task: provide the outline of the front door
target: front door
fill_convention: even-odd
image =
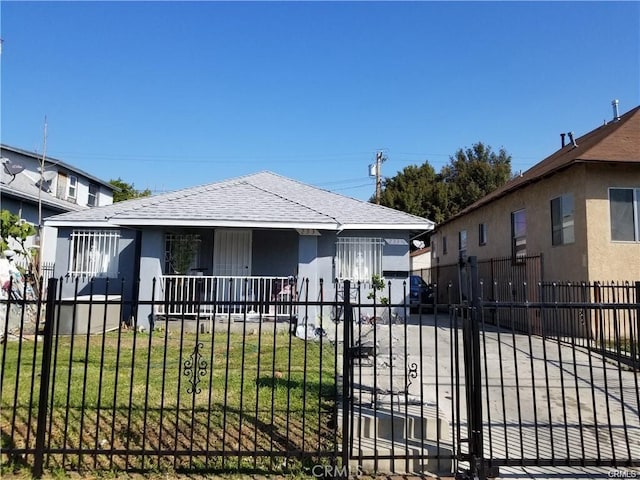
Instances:
[[[249,230],[225,229],[216,229],[214,238],[213,267],[213,272],[214,276],[249,276],[251,273],[251,248],[252,232]]]

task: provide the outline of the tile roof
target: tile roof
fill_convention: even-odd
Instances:
[[[556,173],[578,163],[640,163],[640,105],[623,115],[618,119],[605,124],[574,140],[577,146],[570,143],[499,188],[485,196],[441,224],[445,224],[459,217],[512,192]]]
[[[243,226],[285,228],[354,229],[352,228],[431,230],[434,224],[430,220],[334,193],[266,171],[215,183],[188,188],[164,194],[122,202],[81,212],[72,212],[51,217],[47,224],[69,226],[94,222],[107,222],[114,225]]]

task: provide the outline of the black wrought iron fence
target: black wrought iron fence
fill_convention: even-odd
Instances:
[[[177,316],[151,329],[112,320],[128,307],[131,312],[144,305],[153,308],[155,300],[128,306],[122,295],[116,303],[97,293],[65,300],[53,279],[46,299],[27,300],[10,297],[1,302],[3,328],[0,421],[5,461],[32,466],[37,476],[45,467],[66,470],[226,470],[285,473],[299,471],[312,464],[335,464],[338,450],[336,341],[308,341],[289,334],[297,319],[238,319],[227,314],[208,318]],[[337,338],[338,323],[332,323],[333,330],[325,324],[325,336]],[[187,321],[196,322],[193,329],[184,328]],[[25,315],[27,309],[32,309],[35,315]]]
[[[494,301],[510,301],[523,300],[528,295],[529,301],[533,301],[535,294],[530,289],[543,280],[544,259],[542,255],[533,255],[524,257],[519,257],[516,262],[512,257],[500,257],[477,261],[478,277],[483,284],[483,293],[486,299],[490,299]],[[442,265],[438,264],[426,269],[414,270],[412,274],[420,276],[428,283],[439,286],[439,294],[436,300],[442,304],[447,304],[469,302],[469,293],[467,289],[469,279],[465,278],[466,272],[461,266],[465,259],[457,263]],[[523,285],[530,285],[528,292],[523,291]]]
[[[523,295],[509,300],[500,300],[485,294],[475,258],[468,263],[460,267],[467,270],[472,301],[458,309],[461,313],[452,314],[452,321],[462,325],[463,333],[465,388],[460,410],[466,417],[461,427],[468,448],[459,451],[458,460],[466,460],[469,476],[484,478],[502,466],[605,467],[636,467],[640,462],[640,388],[640,359],[632,346],[622,356],[623,345],[638,345],[639,298],[631,293],[631,285],[611,285],[606,289],[600,284],[557,285],[536,285],[538,296],[529,297],[530,285],[514,285],[522,289]],[[611,335],[604,335],[609,328],[603,324],[603,318],[612,319]],[[621,311],[626,313],[625,323],[621,321]],[[593,329],[600,335],[587,335]]]
[[[480,291],[479,296],[483,302],[486,323],[500,326],[507,324],[520,333],[552,336],[561,341],[596,350],[605,355],[616,357],[629,364],[640,361],[640,315],[638,307],[640,300],[640,282],[603,283],[599,282],[539,282],[532,284],[527,283],[497,282],[488,285],[479,280]],[[510,299],[508,295],[495,294],[501,291],[513,292]]]
[[[492,465],[635,465],[640,462],[640,430],[639,283],[618,285],[582,284],[534,284],[535,296],[527,282],[486,283],[476,274],[466,273],[469,302],[448,301],[410,316],[406,283],[401,301],[392,298],[390,289],[372,297],[362,286],[331,282],[311,299],[308,282],[293,295],[220,300],[234,305],[205,305],[201,297],[130,301],[123,295],[103,295],[91,286],[88,295],[64,299],[56,279],[50,284],[47,298],[29,296],[9,285],[0,298],[1,367],[0,376],[0,423],[4,468],[27,465],[38,475],[45,469],[131,471],[224,471],[266,473],[354,473],[365,472],[449,474],[473,465],[482,477]],[[435,285],[435,298],[457,299],[453,285]],[[156,320],[148,325],[136,316],[139,309],[153,312]],[[517,294],[502,298],[484,292],[515,288]]]
[[[606,356],[618,359],[631,366],[640,364],[640,282],[595,282],[591,283],[581,282],[572,283],[546,282],[539,285],[541,301],[548,306],[542,310],[541,322],[544,322],[545,331],[557,336],[563,341],[579,346],[597,350]]]
[[[634,466],[640,462],[640,445],[634,440],[640,437],[640,392],[639,388],[640,366],[638,326],[640,321],[640,304],[631,291],[631,285],[611,285],[606,288],[599,284],[563,285],[538,285],[541,301],[478,301],[476,319],[479,330],[482,393],[472,403],[477,404],[482,398],[484,455],[490,465]],[[614,291],[628,294],[624,301],[614,301]]]

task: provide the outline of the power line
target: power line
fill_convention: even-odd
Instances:
[[[336,188],[331,188],[327,190],[334,192],[354,189],[367,187],[371,187],[371,183],[370,183],[347,186],[344,186]],[[148,188],[154,194],[158,194],[171,192],[177,189],[159,188],[155,188]],[[321,183],[319,184],[315,184],[316,187],[326,186],[326,183]],[[343,183],[347,182],[346,179],[345,181],[331,182],[329,183]]]
[[[337,188],[331,189],[331,191],[339,191],[355,189],[358,188],[369,187],[372,185],[369,183],[365,184],[362,184],[353,186]]]
[[[364,155],[370,154],[370,152],[348,153],[339,153],[331,154],[321,153],[313,154],[309,153],[303,154],[259,154],[237,155],[183,154],[137,154],[93,153],[63,152],[57,151],[52,156],[63,158],[97,159],[118,161],[165,162],[170,162],[179,161],[182,163],[216,163],[230,161],[244,161],[249,163],[258,162],[264,162],[266,158],[273,161],[290,162],[295,162],[301,159],[318,159],[342,161],[346,158],[360,159]]]
[[[53,153],[49,152],[49,157],[92,161],[107,160],[113,163],[129,162],[148,163],[170,163],[179,162],[183,164],[224,164],[229,162],[245,164],[264,164],[265,160],[275,164],[289,164],[297,162],[302,159],[310,159],[321,160],[326,163],[345,162],[359,162],[363,156],[368,156],[372,152],[318,153],[267,154],[231,155],[189,154],[155,154],[107,153],[89,152],[91,153],[57,151]],[[403,165],[423,163],[429,161],[434,167],[442,163],[430,161],[428,157],[451,157],[451,154],[430,152],[425,153],[407,152],[395,152],[396,159],[390,162],[395,165],[401,164]],[[512,157],[511,164],[515,166],[530,166],[534,157],[518,156]],[[420,157],[420,160],[404,158],[397,158],[403,156]]]
[[[325,186],[336,185],[358,181],[359,182],[364,180],[364,178],[362,177],[357,177],[359,178],[340,180],[331,181],[327,182],[317,183],[316,186]],[[370,186],[370,183],[366,184]]]

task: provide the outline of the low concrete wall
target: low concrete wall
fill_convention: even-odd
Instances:
[[[80,335],[89,333],[96,334],[115,330],[120,326],[121,312],[121,296],[117,295],[96,295],[90,296],[86,295],[73,298],[63,298],[60,306],[56,308],[55,315],[54,332],[63,335],[75,334]]]

